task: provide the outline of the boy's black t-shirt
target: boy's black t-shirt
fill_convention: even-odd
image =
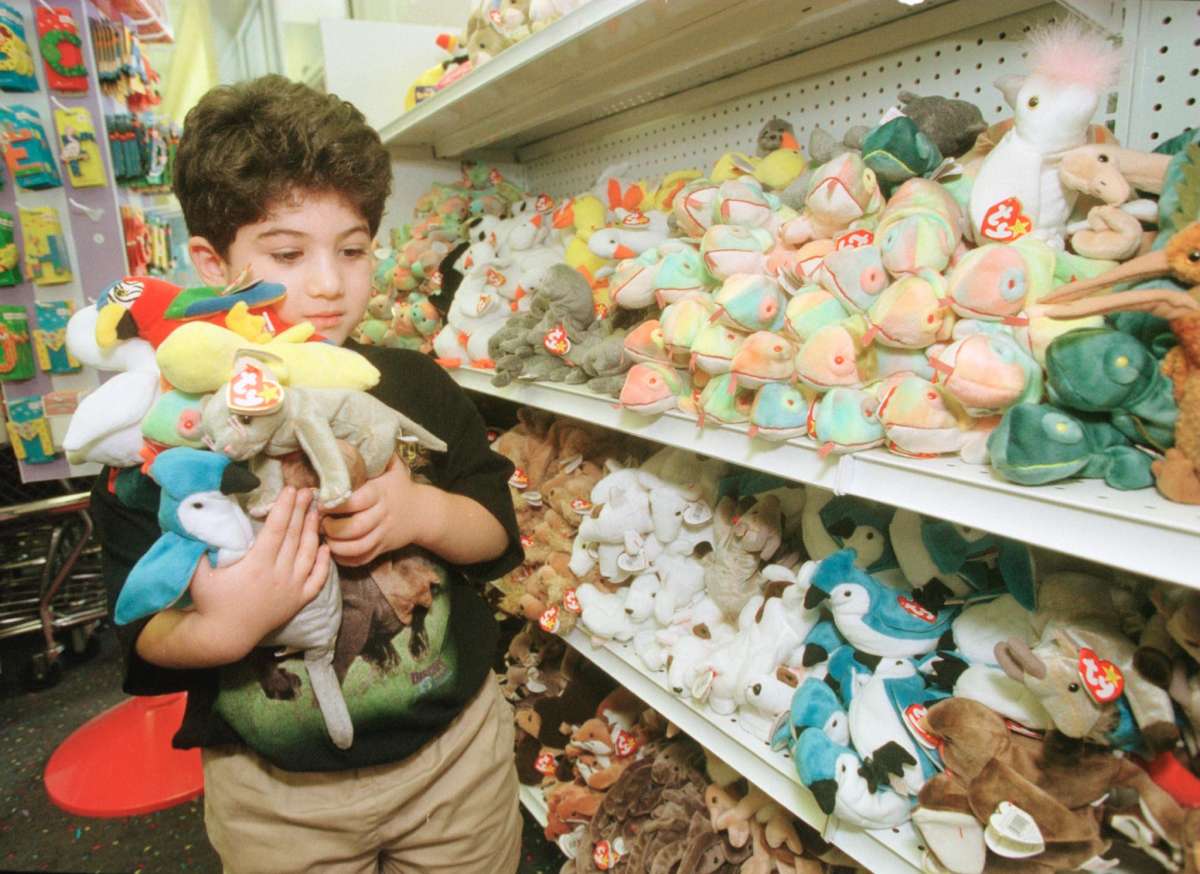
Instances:
[[[328,739],[300,655],[278,661],[262,648],[237,664],[218,669],[173,670],[152,665],[139,657],[134,645],[147,619],[118,629],[126,655],[125,691],[136,696],[188,691],[187,711],[173,745],[182,748],[213,746],[240,740],[281,768],[296,771],[332,771],[388,763],[406,758],[440,733],[476,693],[490,669],[498,630],[478,584],[502,576],[524,560],[508,485],[512,463],[490,449],[482,419],[467,395],[428,356],[405,350],[361,346],[346,344],[367,357],[382,373],[372,395],[431,430],[448,444],[448,452],[409,454],[409,466],[438,488],[476,500],[499,520],[508,534],[508,548],[498,559],[469,566],[453,566],[428,553],[408,549],[402,566],[432,588],[432,598],[410,611],[406,625],[373,579],[351,569],[342,569],[343,621],[335,664],[356,730],[353,747],[342,752]],[[92,490],[92,510],[102,548],[105,579],[113,605],[130,569],[158,538],[157,485],[145,478],[137,500],[122,488],[126,503],[110,490],[107,469]]]

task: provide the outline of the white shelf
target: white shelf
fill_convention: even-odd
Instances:
[[[801,819],[816,828],[826,840],[836,845],[870,871],[903,874],[920,872],[923,848],[911,823],[890,829],[866,831],[830,820],[820,811],[813,796],[799,781],[790,758],[786,754],[772,751],[767,744],[743,730],[732,717],[719,715],[676,696],[666,688],[665,673],[647,674],[629,647],[614,645],[598,648],[592,645],[586,635],[575,629],[565,637],[566,641],[632,693],[676,725],[687,735],[711,751],[756,786]]]
[[[491,373],[464,368],[450,372],[460,386],[664,444],[683,447],[744,467],[913,510],[1136,573],[1200,588],[1200,507],[1168,502],[1151,489],[1124,492],[1109,488],[1100,480],[1072,480],[1040,487],[1026,487],[1001,480],[989,466],[971,465],[954,458],[910,459],[879,449],[847,456],[820,458],[814,443],[806,438],[780,444],[749,438],[745,426],[699,427],[694,420],[678,412],[650,418],[618,408],[613,400],[576,387],[538,383],[516,383],[501,389],[491,385]]]
[[[588,138],[687,111],[878,56],[882,47],[892,51],[985,22],[1033,9],[1045,0],[1006,0],[985,4],[969,0],[927,0],[917,7],[888,0],[596,0],[505,51],[458,82],[379,128],[387,146],[419,156],[452,157],[492,150],[528,160],[562,144],[544,142],[569,131],[574,138]]]
[[[540,787],[521,785],[519,791],[520,802],[541,826],[545,827],[547,823],[547,804]]]

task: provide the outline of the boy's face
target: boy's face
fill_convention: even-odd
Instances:
[[[290,323],[311,322],[319,333],[341,346],[362,318],[371,292],[371,239],[366,219],[344,199],[330,192],[302,192],[274,206],[264,220],[240,227],[224,258],[202,236],[189,239],[189,252],[200,276],[209,285],[225,285],[234,280],[248,264],[254,278],[286,285],[287,296],[278,308],[280,316]]]

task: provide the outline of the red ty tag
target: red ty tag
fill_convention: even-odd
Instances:
[[[542,752],[536,757],[534,765],[536,771],[546,776],[553,776],[557,770],[554,756],[547,752]]]
[[[617,756],[623,758],[634,754],[639,748],[638,738],[622,729],[617,732],[614,742],[615,749]]]
[[[563,356],[569,353],[572,345],[565,329],[562,325],[558,325],[545,334],[543,341],[544,348],[551,354],[557,356]]]
[[[1089,648],[1081,647],[1079,652],[1078,671],[1091,697],[1099,703],[1110,703],[1122,695],[1124,684],[1123,674],[1120,669],[1110,661],[1101,659]]]
[[[904,712],[905,721],[910,732],[921,745],[931,750],[939,750],[941,745],[940,740],[923,729],[920,724],[927,714],[927,708],[922,704],[917,703],[908,706]]]
[[[936,615],[916,602],[904,596],[897,596],[897,603],[908,613],[930,624],[936,622]]]
[[[1029,233],[1033,228],[1032,220],[1022,212],[1022,202],[1016,197],[1009,197],[992,205],[985,213],[980,228],[980,233],[985,239],[1001,242],[1011,242]]]
[[[577,596],[575,589],[571,588],[566,590],[563,596],[563,606],[569,611],[576,614],[581,614],[582,608]]]
[[[593,861],[596,867],[601,870],[608,870],[616,866],[621,856],[608,840],[601,840],[594,845],[593,852]]]
[[[874,235],[871,231],[864,229],[861,229],[848,232],[835,239],[835,249],[839,250],[847,248],[856,248],[871,245],[874,241]]]
[[[539,619],[539,626],[544,631],[551,634],[556,633],[559,627],[559,610],[557,606],[551,606],[543,613]]]

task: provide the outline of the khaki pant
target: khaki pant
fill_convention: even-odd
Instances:
[[[522,828],[513,750],[514,733],[512,707],[500,696],[494,676],[489,675],[481,690],[443,734],[402,762],[342,772],[291,772],[278,769],[241,745],[204,749],[205,815],[208,837],[221,858],[226,874],[298,874],[305,871],[345,874],[512,874],[518,866]]]

